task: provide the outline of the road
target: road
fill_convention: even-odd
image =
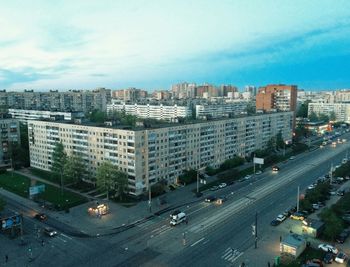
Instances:
[[[245,258],[245,252],[254,246],[254,239],[251,233],[252,225],[254,221],[255,213],[258,212],[258,245],[261,240],[267,239],[274,230],[270,225],[270,221],[278,214],[296,203],[297,189],[298,185],[303,191],[320,176],[329,172],[332,161],[334,165],[339,164],[350,147],[350,143],[346,143],[333,148],[329,147],[313,151],[297,156],[296,159],[280,165],[280,171],[274,174],[269,171],[248,181],[221,190],[215,194],[228,196],[228,201],[220,206],[210,203],[205,203],[200,200],[183,209],[189,216],[189,225],[184,224],[173,227],[169,226],[169,213],[140,225],[130,230],[115,236],[106,237],[111,244],[111,248],[105,254],[105,266],[235,266],[241,261],[259,262],[259,258],[251,259]],[[271,255],[277,255],[279,241],[276,239],[276,244],[271,250]],[[89,266],[97,265],[98,261],[90,258]],[[112,256],[119,253],[117,258]]]

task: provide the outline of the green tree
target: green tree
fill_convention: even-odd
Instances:
[[[329,116],[323,113],[321,113],[318,118],[320,121],[327,122],[328,123],[330,119],[329,120]]]
[[[65,182],[70,182],[77,183],[81,180],[84,175],[85,171],[85,167],[84,162],[81,156],[75,155],[71,155],[73,156],[68,156],[64,166],[64,170],[63,174]]]
[[[267,144],[266,148],[265,150],[269,153],[274,152],[276,148],[276,139],[273,135],[273,137],[271,137]]]
[[[319,120],[319,119],[316,113],[312,111],[309,115],[308,113],[308,117],[311,122],[315,122]]]
[[[1,212],[4,208],[6,204],[5,199],[4,201],[1,197],[0,199],[0,210]]]
[[[320,215],[321,219],[325,222],[325,227],[323,233],[326,239],[331,240],[333,241],[338,234],[342,231],[343,227],[343,223],[342,219],[337,216],[332,210],[328,208],[324,208]]]
[[[90,121],[98,123],[104,123],[107,117],[107,116],[106,112],[103,112],[99,110],[95,110],[91,112],[90,113],[88,116],[90,120]]]
[[[107,199],[109,199],[109,196],[111,192],[117,192],[117,193],[121,199],[124,194],[125,194],[127,186],[127,174],[119,170],[117,166],[113,165],[110,161],[105,161],[98,167],[96,177],[97,186],[100,190],[108,192],[107,193]]]
[[[283,148],[285,147],[285,143],[283,139],[282,133],[280,130],[276,136],[276,147],[279,148]]]
[[[52,155],[51,171],[53,172],[56,177],[56,178],[60,178],[61,189],[61,193],[63,193],[63,186],[64,188],[63,178],[64,170],[67,159],[67,156],[65,150],[64,152],[64,147],[62,143],[61,142],[57,142],[55,145]]]
[[[334,111],[331,111],[329,116],[329,120],[332,121],[336,121],[336,115]]]
[[[311,101],[309,100],[306,101],[300,105],[298,110],[296,114],[296,118],[297,117],[307,118],[308,116],[308,106]]]
[[[246,109],[247,114],[252,115],[250,114],[255,114],[256,112],[256,108],[255,104],[249,103],[248,102]]]

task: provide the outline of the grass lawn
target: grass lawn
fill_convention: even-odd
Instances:
[[[55,176],[52,172],[47,171],[34,168],[31,168],[33,167],[27,169],[34,175],[51,182],[58,184],[60,184],[60,180],[59,177]]]
[[[45,192],[38,194],[37,197],[51,203],[61,210],[67,208],[68,208],[87,202],[86,198],[68,191],[64,191],[61,195],[61,189],[51,185],[45,184]],[[32,184],[30,179],[24,176],[14,173],[6,173],[0,175],[0,186],[7,190],[26,198],[29,198],[29,188]],[[45,183],[37,181],[34,185],[40,185]]]

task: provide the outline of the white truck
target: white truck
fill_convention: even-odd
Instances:
[[[182,222],[186,221],[187,219],[186,214],[183,212],[181,212],[179,213],[171,218],[170,223],[171,226],[174,226],[181,223]]]

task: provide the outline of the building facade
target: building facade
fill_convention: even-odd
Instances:
[[[74,111],[89,112],[95,110],[106,111],[107,104],[111,102],[111,89],[100,88],[91,91],[89,90],[72,90],[64,92],[60,92],[57,90],[51,90],[48,92],[35,92],[32,90],[26,90],[23,92],[6,92],[6,90],[0,91],[0,102],[2,106],[6,106],[7,108],[33,110],[62,111],[60,112],[69,111]]]
[[[11,146],[15,145],[20,144],[20,130],[19,121],[15,119],[0,119],[0,125],[1,131],[0,140],[1,144],[0,151],[0,166],[11,166]]]
[[[196,118],[200,119],[205,118],[217,118],[228,117],[231,115],[238,115],[243,113],[246,112],[249,101],[237,101],[232,103],[214,104],[203,104],[197,105],[195,106],[196,110]]]
[[[62,120],[73,120],[75,119],[84,117],[84,113],[82,112],[63,112],[51,111],[35,110],[13,109],[9,109],[8,112],[12,117],[12,118],[17,119],[21,122],[26,122],[29,120],[39,120],[43,119]]]
[[[330,117],[335,116],[336,121],[343,121],[349,123],[350,123],[350,103],[309,103],[308,106],[308,112],[309,116],[313,111],[318,117],[320,114],[324,114]]]
[[[68,154],[76,154],[82,157],[89,172],[94,176],[99,165],[104,161],[110,161],[128,174],[128,182],[130,194],[139,195],[148,190],[148,185],[165,179],[168,183],[175,183],[184,170],[201,168],[207,166],[217,167],[226,160],[238,156],[248,156],[254,151],[265,147],[271,138],[281,132],[284,140],[291,140],[293,112],[283,112],[279,113],[265,114],[245,117],[170,126],[150,129],[150,128],[121,129],[45,121],[28,121],[28,128],[30,155],[30,162],[32,167],[47,170],[51,169],[52,159],[52,153],[56,142],[62,142]]]
[[[284,85],[280,84],[278,85],[268,85],[264,87],[260,87],[257,95],[256,96],[256,109],[259,110],[269,111],[273,110],[282,111],[296,111],[297,103],[297,85]]]
[[[192,111],[190,107],[186,106],[179,106],[175,104],[173,105],[162,105],[164,104],[155,105],[145,104],[145,105],[134,103],[136,104],[131,104],[121,103],[117,101],[112,101],[112,103],[107,106],[107,113],[109,114],[113,112],[113,111],[122,112],[136,116],[140,118],[151,118],[159,120],[175,121],[179,118],[192,117]]]

